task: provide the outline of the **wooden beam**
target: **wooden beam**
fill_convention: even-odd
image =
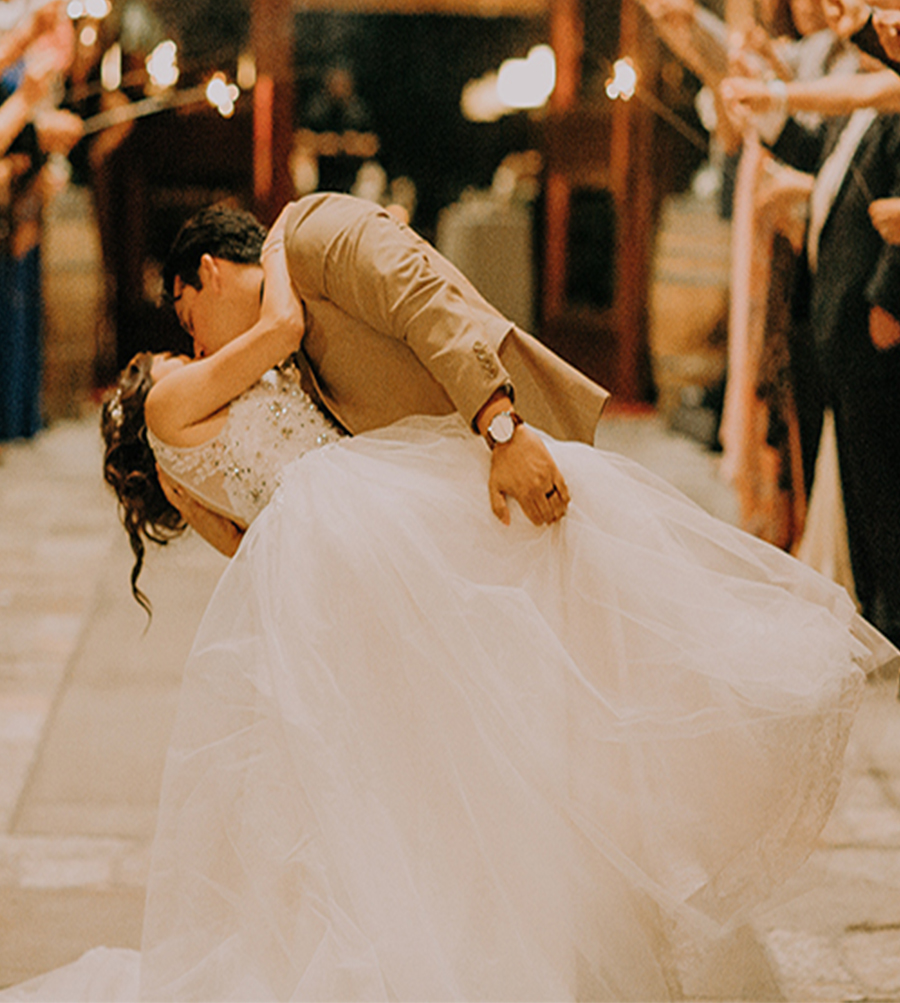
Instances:
[[[647,338],[647,293],[649,286],[649,269],[654,223],[653,119],[649,110],[638,100],[614,102],[610,143],[610,187],[617,204],[616,322],[617,336],[617,395],[621,400],[645,402],[650,394],[649,348]],[[646,16],[635,0],[621,0],[619,51],[630,55],[642,72],[641,85],[655,93],[658,68],[657,45]]]
[[[293,132],[293,0],[253,0],[251,11],[251,35],[257,73],[257,83],[254,89],[254,206],[257,215],[269,225],[280,210],[294,195],[288,162]]]
[[[545,235],[542,315],[544,322],[560,314],[565,307],[567,274],[567,253],[571,183],[566,171],[551,163],[545,175]],[[550,42],[556,55],[557,65],[557,83],[550,100],[550,113],[560,116],[574,108],[577,104],[581,77],[581,61],[583,50],[583,20],[580,0],[558,0],[553,4],[550,22]]]
[[[545,15],[551,8],[553,0],[293,0],[296,11],[330,11],[348,13],[383,14],[439,14],[489,17],[508,16],[535,17]]]

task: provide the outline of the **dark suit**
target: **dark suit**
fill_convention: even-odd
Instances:
[[[805,441],[806,469],[810,475],[824,406],[834,409],[851,559],[857,591],[865,615],[896,643],[900,641],[900,346],[882,352],[871,343],[868,324],[871,307],[878,306],[900,319],[900,249],[884,242],[867,216],[870,199],[900,195],[900,116],[878,116],[862,137],[821,231],[816,272],[804,269],[803,293],[797,297],[799,330],[808,332],[808,338],[798,337],[793,347],[798,401]],[[816,173],[837,141],[843,122],[833,121],[810,133],[791,120],[772,149],[778,157],[800,169]]]
[[[855,34],[850,39],[859,49],[880,61],[895,72],[900,73],[900,63],[892,59],[885,51],[873,22],[872,14],[870,14],[866,24]]]

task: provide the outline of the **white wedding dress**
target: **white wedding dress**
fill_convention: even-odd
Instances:
[[[457,416],[416,418],[355,438],[341,438],[285,373],[273,373],[234,404],[217,442],[189,451],[156,445],[161,465],[215,506],[253,523],[208,606],[186,668],[179,714],[167,762],[140,952],[95,950],[73,965],[10,992],[9,999],[301,1000],[656,1000],[675,996],[690,953],[738,922],[805,860],[827,818],[839,786],[844,748],[867,670],[897,653],[857,616],[845,592],[783,553],[715,520],[661,481],[629,461],[582,445],[546,440],[571,489],[572,503],[564,521],[536,529],[515,506],[509,528],[493,516],[486,495],[490,453]]]

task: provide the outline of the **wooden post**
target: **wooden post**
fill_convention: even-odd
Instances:
[[[294,197],[289,168],[289,162],[293,133],[293,0],[252,0],[251,42],[256,64],[257,79],[254,96],[254,210],[263,222],[270,224],[284,205]]]
[[[570,187],[569,181],[561,171],[549,169],[545,181],[545,245],[542,308],[543,319],[550,319],[564,311],[566,298]],[[577,102],[581,76],[581,61],[583,45],[583,24],[579,0],[555,0],[550,6],[550,43],[555,53],[557,68],[556,86],[550,100],[550,114],[561,114],[574,108]]]
[[[654,214],[654,190],[651,166],[653,155],[653,121],[650,113],[636,97],[627,102],[614,101],[609,177],[617,209],[616,290],[615,300],[618,349],[617,395],[623,400],[644,401],[649,390],[649,361],[647,339],[647,303]],[[621,0],[619,53],[632,57],[637,67],[640,85],[654,91],[657,68],[654,45],[645,42],[651,35],[641,24],[642,14],[634,0]]]

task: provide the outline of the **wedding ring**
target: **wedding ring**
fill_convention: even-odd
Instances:
[[[558,490],[557,485],[556,487],[555,483],[549,491],[545,493],[545,498],[550,499]]]

